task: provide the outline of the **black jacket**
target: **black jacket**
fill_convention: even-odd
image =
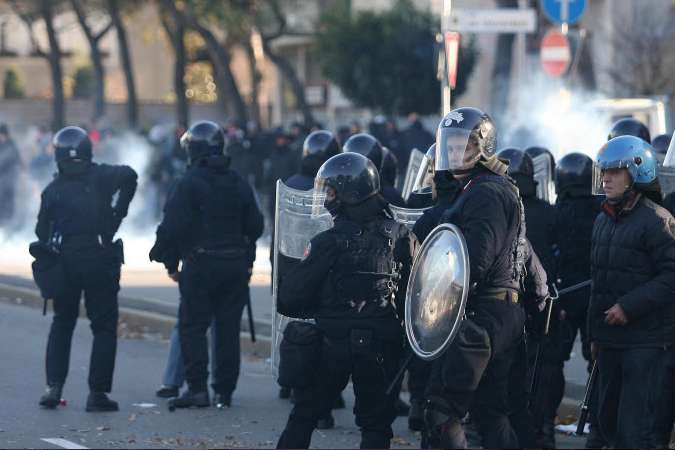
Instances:
[[[545,270],[549,279],[553,278],[555,274],[554,245],[555,245],[554,235],[555,223],[555,208],[548,203],[536,197],[536,186],[532,180],[517,180],[517,184],[520,192],[525,210],[526,232],[527,237],[541,264]]]
[[[101,240],[109,243],[117,231],[123,218],[127,215],[129,205],[135,193],[137,185],[137,173],[129,166],[117,166],[102,164],[92,164],[91,168],[84,173],[77,175],[68,175],[58,174],[42,193],[41,204],[35,231],[40,241],[45,242],[49,241],[54,233],[62,237],[64,245],[74,241],[95,243]],[[117,201],[113,200],[117,193]]]
[[[195,251],[201,249],[208,251],[219,248],[225,253],[228,249],[241,250],[242,257],[249,265],[252,247],[263,232],[263,217],[258,207],[251,187],[235,172],[229,169],[223,159],[214,158],[209,164],[190,167],[182,178],[178,181],[168,199],[164,211],[164,217],[157,230],[156,242],[150,253],[150,259],[164,263],[168,271],[172,273],[176,271],[180,260],[188,257]]]
[[[515,248],[518,238],[520,228],[526,226],[522,222],[520,201],[518,191],[511,181],[505,177],[495,175],[485,169],[477,168],[465,183],[463,191],[450,209],[443,214],[442,221],[456,224],[463,233],[468,249],[470,264],[470,283],[477,288],[477,292],[498,289],[520,290],[520,278],[516,273]]]
[[[278,309],[283,313],[297,317],[315,317],[318,326],[328,335],[344,338],[350,329],[371,329],[383,338],[400,339],[403,304],[414,251],[414,239],[405,227],[382,215],[375,220],[362,224],[337,216],[333,228],[319,234],[313,238],[306,257],[281,280],[278,298]],[[373,291],[382,287],[388,280],[359,275],[363,269],[358,262],[345,266],[344,262],[350,258],[351,244],[361,236],[381,228],[390,229],[393,249],[382,248],[376,253],[370,248],[359,254],[365,264],[374,264],[380,267],[379,272],[385,272],[388,265],[392,262],[399,264],[400,279],[396,281],[395,303],[383,307],[375,301]],[[348,304],[348,297],[356,302],[367,301],[361,308]],[[353,274],[350,276],[338,279],[340,274]],[[368,245],[373,244],[373,239],[369,239]]]
[[[591,265],[592,284],[591,297],[588,313],[589,340],[599,344],[623,348],[628,347],[675,345],[675,221],[668,211],[644,197],[639,197],[632,201],[632,205],[621,210],[618,214],[606,203],[595,221],[592,238]],[[605,312],[617,303],[622,307],[629,321],[626,326],[610,326],[604,322]]]
[[[419,242],[423,243],[432,230],[439,225],[444,212],[452,205],[452,200],[443,200],[437,202],[437,204],[425,211],[422,216],[418,219],[413,228],[413,232]]]

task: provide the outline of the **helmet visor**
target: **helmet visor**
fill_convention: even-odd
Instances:
[[[431,188],[434,172],[434,163],[433,158],[428,155],[425,155],[419,168],[414,181],[411,192],[417,192],[421,191],[426,188]]]
[[[329,213],[325,205],[326,201],[334,201],[336,193],[334,188],[328,185],[325,179],[317,176],[315,180],[312,199],[312,218],[317,218]]]
[[[480,154],[477,144],[471,137],[471,130],[455,128],[448,128],[442,127],[437,131],[435,169],[438,171],[446,171],[470,169],[474,164]]]
[[[603,196],[606,195],[603,185],[603,176],[605,171],[611,169],[628,169],[630,165],[628,161],[622,160],[616,160],[614,161],[606,161],[594,162],[593,167],[593,172],[592,191],[593,195]]]

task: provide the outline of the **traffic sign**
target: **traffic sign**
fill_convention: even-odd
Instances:
[[[541,6],[546,16],[553,22],[559,24],[573,24],[579,21],[585,10],[586,4],[586,0],[541,0]]]
[[[543,38],[541,46],[541,61],[544,72],[551,76],[556,77],[562,76],[567,70],[571,62],[571,52],[569,40],[564,34],[555,30],[549,30]]]
[[[531,8],[522,9],[508,8],[503,9],[457,9],[453,10],[447,22],[445,30],[476,33],[531,33],[535,31],[537,26],[537,15],[535,9]]]
[[[453,90],[456,86],[458,59],[460,40],[460,34],[457,32],[451,32],[449,31],[444,33],[446,62],[448,75],[448,84]]]

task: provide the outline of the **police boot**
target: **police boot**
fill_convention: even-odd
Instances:
[[[216,393],[214,397],[214,401],[213,402],[214,406],[219,409],[223,409],[230,408],[231,404],[231,394]]]
[[[412,399],[411,404],[408,420],[408,426],[411,431],[422,431],[424,427],[424,400]]]
[[[555,436],[555,426],[553,421],[549,419],[545,419],[542,425],[542,431],[541,429],[542,439],[541,444],[544,449],[556,449]]]
[[[328,413],[318,419],[317,422],[316,428],[320,430],[332,429],[335,425],[335,422],[331,412],[328,412]]]
[[[45,408],[50,409],[55,409],[59,405],[61,401],[62,391],[63,386],[58,384],[54,384],[49,386],[46,393],[42,396],[39,402],[39,405]]]
[[[179,397],[168,401],[168,410],[173,411],[177,408],[200,408],[209,407],[211,404],[208,391],[193,391],[189,389]]]
[[[162,398],[169,398],[178,397],[179,393],[179,389],[177,386],[173,386],[163,385],[161,388],[156,391],[156,396]]]
[[[425,406],[424,414],[424,418],[426,433],[426,448],[462,449],[467,447],[467,442],[460,420],[455,418],[443,400],[428,400]]]
[[[119,409],[118,403],[108,398],[107,394],[103,392],[90,392],[90,393],[87,399],[86,408],[86,412],[111,412],[118,411]]]

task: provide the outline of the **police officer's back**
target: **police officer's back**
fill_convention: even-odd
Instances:
[[[76,127],[65,127],[54,136],[53,143],[59,173],[43,192],[36,233],[40,241],[58,247],[63,274],[60,286],[54,288],[54,316],[49,336],[46,361],[48,392],[40,401],[41,406],[54,409],[59,403],[68,368],[72,334],[77,320],[82,292],[94,336],[89,381],[90,394],[87,403],[87,411],[113,411],[118,409],[117,403],[106,398],[111,389],[115,361],[118,313],[117,294],[119,290],[120,267],[123,261],[121,241],[111,242],[127,212],[137,186],[137,174],[128,166],[99,165],[92,162],[92,144],[84,130]]]
[[[296,389],[296,404],[278,444],[279,448],[308,448],[318,416],[329,410],[335,397],[346,386],[351,374],[356,398],[356,423],[362,430],[362,448],[388,448],[392,434],[391,425],[396,415],[395,408],[396,392],[386,395],[387,384],[393,379],[399,364],[402,333],[400,314],[411,263],[411,238],[406,228],[390,218],[385,209],[386,205],[379,195],[379,175],[374,165],[365,157],[352,153],[345,153],[333,157],[324,164],[317,175],[315,187],[316,207],[320,207],[325,193],[325,205],[334,216],[334,227],[312,239],[306,258],[281,281],[278,300],[279,312],[295,317],[313,317],[323,338],[314,376],[309,387]]]
[[[251,247],[262,233],[263,221],[251,188],[237,173],[229,169],[229,159],[224,153],[224,136],[221,128],[213,122],[204,121],[194,124],[181,139],[181,144],[188,154],[189,167],[185,175],[178,181],[165,206],[164,218],[157,230],[157,240],[150,254],[150,259],[164,263],[171,277],[179,283],[181,294],[179,314],[179,328],[189,390],[173,403],[175,407],[209,406],[207,383],[208,352],[205,333],[214,318],[216,325],[216,350],[221,373],[217,378],[219,383],[213,386],[217,403],[229,406],[239,373],[240,356],[239,333],[241,317],[246,300],[245,290],[248,283]],[[180,261],[183,269],[178,271]]]

